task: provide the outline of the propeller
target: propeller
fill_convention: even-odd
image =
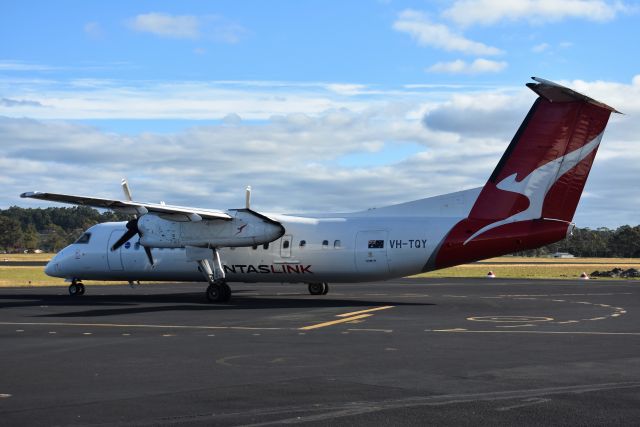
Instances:
[[[126,224],[127,231],[111,246],[111,251],[114,251],[118,249],[125,243],[129,240],[136,235],[143,237],[139,229],[138,224],[139,217],[136,215],[134,215],[134,219],[128,221]],[[132,201],[131,193],[126,179],[122,179],[121,185],[126,199],[129,201]],[[144,250],[150,263],[153,267],[154,263],[151,248],[143,245]]]

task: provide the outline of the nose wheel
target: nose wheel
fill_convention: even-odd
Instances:
[[[76,281],[74,280],[68,288],[68,289],[70,296],[77,296],[84,295],[85,291],[85,287],[83,283],[80,281]]]

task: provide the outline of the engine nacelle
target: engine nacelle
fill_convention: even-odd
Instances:
[[[150,214],[144,215],[138,219],[138,227],[141,235],[140,242],[143,246],[163,248],[175,248],[188,246],[209,247],[243,247],[263,244],[271,242],[281,237],[285,232],[284,227],[279,223],[249,209],[228,210],[227,214],[232,216],[232,220],[212,220],[190,221],[185,218],[174,219],[167,216],[162,217]]]

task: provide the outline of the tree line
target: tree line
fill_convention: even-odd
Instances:
[[[0,210],[0,251],[11,253],[15,252],[32,251],[38,249],[48,252],[56,252],[76,240],[82,232],[91,226],[101,222],[128,220],[129,216],[108,211],[102,213],[95,209],[87,207],[33,208],[22,208],[14,206],[4,210]]]
[[[130,216],[109,211],[103,212],[87,207],[31,208],[14,207],[0,211],[0,251],[13,252],[32,251],[38,249],[50,252],[56,252],[76,240],[82,232],[91,226],[101,222],[129,220]],[[567,252],[580,257],[640,257],[640,226],[625,225],[616,229],[600,228],[593,230],[589,228],[575,228],[571,237],[562,241],[536,249],[515,253],[522,256],[544,256],[559,252]]]

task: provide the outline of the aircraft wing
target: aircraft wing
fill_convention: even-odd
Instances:
[[[130,201],[115,200],[109,199],[53,193],[39,192],[27,192],[20,195],[21,198],[29,198],[94,207],[97,208],[103,208],[130,214],[145,214],[149,212],[153,213],[171,215],[183,215],[187,217],[191,220],[209,219],[232,220],[231,216],[221,211],[159,204]]]

